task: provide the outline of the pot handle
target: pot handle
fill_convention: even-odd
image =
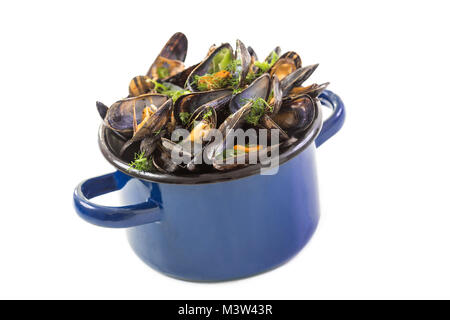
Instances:
[[[76,188],[73,195],[75,209],[80,217],[89,222],[95,225],[112,228],[124,228],[137,226],[161,220],[161,209],[157,202],[150,199],[148,201],[137,204],[119,207],[115,207],[99,205],[88,200],[94,197],[122,189],[131,177],[117,170],[116,172],[92,178],[81,182]]]
[[[324,90],[319,97],[321,104],[332,109],[332,113],[329,118],[324,121],[322,129],[315,141],[317,148],[340,130],[343,125],[345,118],[345,109],[343,101],[341,100],[339,96],[328,90]]]

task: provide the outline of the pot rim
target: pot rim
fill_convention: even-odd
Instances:
[[[110,146],[106,137],[109,129],[104,124],[100,124],[98,141],[101,152],[108,162],[125,174],[150,182],[172,184],[190,185],[199,184],[206,184],[230,181],[240,179],[258,174],[263,166],[260,163],[228,171],[221,171],[206,173],[191,173],[188,175],[180,175],[157,173],[139,171],[133,168],[129,168],[129,164],[125,162],[115,155]],[[322,127],[322,110],[320,100],[316,98],[316,110],[313,122],[304,134],[304,138],[293,144],[289,148],[278,156],[279,166],[290,160],[299,154],[313,143],[320,132]]]

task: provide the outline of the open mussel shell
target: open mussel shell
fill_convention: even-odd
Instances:
[[[220,90],[209,91],[203,92],[195,92],[183,95],[175,102],[174,109],[174,116],[177,124],[181,125],[183,124],[180,117],[180,113],[186,113],[193,114],[196,109],[206,104],[213,108],[218,112],[230,101],[232,95],[232,91],[227,89],[222,89]]]
[[[184,63],[187,53],[188,41],[185,35],[181,32],[177,32],[170,38],[163,48],[158,56],[155,60],[146,75],[153,79],[161,79],[170,77],[184,70]],[[158,68],[166,68],[168,71],[168,77],[161,77],[158,73]]]
[[[179,168],[184,168],[188,162],[189,163],[194,155],[192,154],[190,149],[186,148],[180,143],[176,143],[166,138],[161,138],[161,149],[166,155],[166,162],[169,163],[176,164]],[[173,156],[178,157],[175,162]],[[167,158],[170,158],[170,163]]]
[[[259,68],[255,65],[255,61],[258,61],[258,57],[256,53],[252,47],[248,46],[247,49],[248,53],[249,52],[251,59],[249,68],[249,72],[255,73],[254,74],[258,72]]]
[[[192,155],[196,154],[195,150],[201,150],[205,142],[209,140],[211,130],[217,128],[217,115],[214,109],[206,105],[197,109],[194,113],[189,120],[188,129],[189,127],[189,135],[185,137],[178,145],[184,149],[189,151]]]
[[[281,84],[276,75],[275,74],[272,78],[271,87],[271,91],[269,104],[272,108],[271,114],[277,114],[279,110],[283,101],[283,92],[281,86]]]
[[[268,63],[269,65],[272,63],[272,59],[279,56],[281,52],[281,48],[278,46],[273,50],[271,51],[264,61]],[[260,68],[256,66],[252,65],[251,67],[253,72],[256,74],[257,73],[260,71]],[[255,53],[254,59],[255,58],[254,60],[258,60]],[[251,53],[252,57],[254,56]],[[250,50],[249,51],[250,53]]]
[[[161,138],[161,147],[162,147],[164,151],[168,152],[169,154],[176,153],[177,153],[186,160],[185,162],[189,161],[193,156],[193,154],[187,149],[183,149],[182,145],[166,138]]]
[[[184,138],[181,142],[177,144],[182,150],[186,150],[188,154],[192,154],[191,159],[185,161],[186,167],[189,171],[197,171],[198,165],[202,163],[202,161],[196,161],[203,155],[203,151],[210,142],[212,130],[217,127],[217,115],[215,109],[208,106],[207,104],[198,108],[191,117],[189,126],[190,132],[188,136]],[[183,154],[183,161],[187,157]]]
[[[251,57],[245,45],[239,40],[237,40],[236,43],[236,51],[235,56],[237,61],[241,61],[240,62],[236,67],[236,73],[235,77],[239,78],[237,83],[236,88],[243,86],[246,80],[246,77],[249,71],[251,63]]]
[[[162,105],[149,117],[145,119],[139,129],[135,133],[132,138],[125,143],[122,147],[120,152],[121,154],[131,145],[136,142],[143,140],[144,138],[152,136],[159,133],[170,120],[173,107],[172,99],[169,99]]]
[[[215,109],[208,103],[206,104],[201,106],[194,111],[192,115],[190,120],[191,124],[196,124],[194,123],[203,121],[209,124],[210,128],[211,129],[216,128],[217,124],[217,114]]]
[[[191,73],[198,65],[199,64],[195,64],[174,75],[170,77],[165,79],[164,81],[175,85],[183,88],[186,82],[188,77]]]
[[[96,104],[97,110],[102,120],[104,120],[108,111],[108,107],[106,105],[99,101],[97,101]]]
[[[248,103],[249,100],[254,99],[261,98],[265,100],[267,99],[270,91],[271,81],[271,77],[267,73],[262,75],[251,83],[248,87],[233,97],[230,102],[229,107],[231,113],[235,113],[241,108]]]
[[[249,147],[253,150],[247,152],[235,153],[235,147],[228,149],[222,151],[222,153],[215,156],[212,162],[213,166],[216,170],[222,171],[226,171],[254,164],[260,163],[264,164],[267,160],[269,155],[276,150],[278,151],[280,147],[280,143],[275,145],[262,146],[254,147]]]
[[[205,74],[212,73],[213,68],[214,58],[219,54],[223,54],[227,52],[227,54],[231,55],[231,59],[233,59],[233,49],[230,44],[226,43],[216,48],[195,68],[187,78],[185,86],[188,90],[193,91],[199,91],[195,83],[194,82],[195,76],[204,76]],[[229,50],[228,53],[226,50]]]
[[[233,129],[234,130],[240,129],[245,125],[246,121],[246,117],[250,114],[252,105],[251,101],[247,103],[237,111],[226,118],[224,122],[220,125],[218,129],[221,134],[223,138],[222,145],[216,141],[207,146],[208,150],[206,153],[208,155],[208,159],[212,159],[214,157],[228,146],[235,142],[228,138]]]
[[[280,86],[284,96],[288,95],[292,88],[296,87],[300,87],[312,74],[316,69],[318,66],[318,64],[314,64],[316,65],[312,65],[301,68],[294,71],[285,77],[281,82]]]
[[[213,141],[204,147],[204,155],[205,159],[211,163],[216,155],[221,153],[227,146],[230,142],[227,138],[232,129],[241,128],[245,122],[246,116],[250,113],[251,109],[251,103],[249,102],[244,106],[234,113],[228,116],[221,124],[218,129],[221,135],[222,139],[219,141]]]
[[[248,45],[247,50],[249,53],[251,58],[255,61],[259,60],[258,59],[258,57],[254,49],[250,46],[249,47]]]
[[[180,169],[179,165],[173,161],[172,161],[170,152],[168,152],[165,148],[160,145],[158,145],[157,150],[152,158],[153,165],[159,172],[164,173],[174,173]]]
[[[279,79],[281,81],[287,76],[296,70],[301,68],[302,62],[300,57],[296,52],[290,51],[282,55],[275,63],[271,68],[269,72],[271,76],[276,75]]]
[[[163,48],[159,55],[165,58],[176,60],[184,62],[187,54],[188,45],[188,41],[186,36],[182,32],[177,32],[170,38]]]
[[[281,49],[278,45],[276,48],[271,51],[267,57],[266,56],[265,62],[268,62],[269,64],[273,61],[272,60],[274,57],[275,56],[279,57],[281,53]]]
[[[272,119],[284,130],[291,136],[295,134],[303,131],[307,129],[312,123],[314,119],[316,110],[316,104],[315,100],[308,95],[304,95],[295,98],[293,101],[284,102],[278,113],[272,116]]]
[[[257,153],[245,153],[243,154],[231,155],[222,159],[217,159],[221,156],[219,155],[218,155],[213,159],[212,164],[215,169],[221,171],[225,171],[235,169],[246,166],[248,165],[252,156],[256,156],[257,158]]]
[[[280,141],[284,141],[289,139],[289,135],[269,116],[266,114],[260,118],[260,125],[264,128],[270,130],[277,130],[279,135],[279,139]]]
[[[105,124],[111,129],[129,137],[133,134],[133,115],[136,114],[136,120],[139,124],[142,120],[142,112],[144,108],[154,106],[158,108],[170,99],[167,96],[158,94],[146,94],[136,97],[123,99],[116,102],[108,109],[104,119]]]
[[[134,97],[148,93],[154,88],[154,85],[149,76],[136,76],[130,81],[129,88],[129,95],[130,97]]]
[[[306,94],[310,96],[312,98],[316,98],[328,87],[329,83],[328,81],[327,83],[319,84],[314,84],[304,87],[296,87],[292,88],[288,96],[283,100],[292,100],[301,95],[305,95]]]
[[[156,149],[158,141],[162,138],[161,137],[165,135],[166,131],[167,130],[161,130],[158,134],[149,136],[143,139],[140,144],[140,150],[143,155],[148,158]]]

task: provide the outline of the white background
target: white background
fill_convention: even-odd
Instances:
[[[0,298],[146,298],[150,299],[251,298],[450,298],[450,271],[449,138],[450,106],[447,94],[450,74],[448,1],[220,1],[171,1],[118,2],[4,1],[0,4],[1,169],[0,254]],[[175,31],[183,31],[189,38],[188,66],[200,60],[212,43],[232,42],[238,37],[263,57],[276,45],[299,52],[305,64],[321,63],[311,80],[320,82],[331,81],[330,89],[342,96],[347,108],[347,120],[343,129],[317,151],[322,215],[320,225],[311,242],[295,259],[274,271],[245,280],[216,284],[198,284],[174,280],[149,269],[131,252],[123,230],[109,230],[87,224],[78,217],[72,207],[72,191],[80,180],[113,171],[97,148],[97,129],[100,123],[95,107],[96,99],[109,104],[126,95],[128,82],[133,76],[145,73],[163,44]]]

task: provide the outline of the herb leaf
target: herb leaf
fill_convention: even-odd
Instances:
[[[159,79],[167,78],[169,75],[169,69],[165,67],[158,67],[157,70],[157,74]]]
[[[224,48],[219,52],[215,55],[212,61],[212,65],[209,71],[207,72],[211,73],[215,73],[218,72],[222,70],[226,70],[227,66],[233,61],[231,50],[228,48]]]
[[[203,114],[203,119],[206,120],[212,116],[212,109],[210,109],[212,108],[208,109],[208,111]]]
[[[254,99],[248,99],[248,101],[252,102],[251,108],[250,112],[245,119],[248,123],[253,125],[255,126],[259,124],[260,119],[268,110],[272,111],[273,108],[262,98],[258,98]]]
[[[246,79],[247,83],[250,83],[255,79],[260,76],[264,73],[268,72],[270,69],[275,63],[279,58],[276,52],[274,50],[269,60],[267,61],[260,62],[255,60],[254,64],[258,69],[258,70],[255,74],[251,69],[250,71],[247,75]]]
[[[179,116],[181,120],[183,125],[186,125],[188,122],[191,116],[192,115],[188,112],[180,112]]]
[[[225,70],[221,70],[212,74],[206,74],[202,76],[196,75],[194,77],[194,82],[197,86],[198,90],[203,91],[213,90],[218,89],[224,88],[229,86],[232,79],[230,72]]]
[[[173,102],[174,102],[181,96],[185,94],[191,93],[191,91],[183,89],[179,90],[174,90],[155,80],[151,80],[151,81],[154,85],[154,90],[158,93],[166,95],[172,98]]]
[[[148,172],[152,170],[153,166],[151,159],[152,158],[147,159],[144,154],[144,152],[139,152],[141,153],[135,153],[134,157],[134,161],[130,162],[129,167],[129,169],[135,169],[141,171]]]

